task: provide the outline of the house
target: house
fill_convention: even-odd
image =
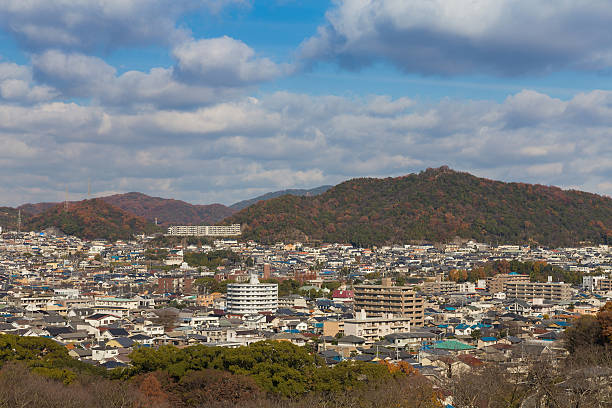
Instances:
[[[119,352],[118,348],[109,347],[105,346],[98,346],[91,349],[92,353],[92,359],[99,362],[113,358],[113,357],[118,356]]]
[[[424,342],[431,342],[437,338],[436,334],[428,331],[414,331],[416,332],[399,333],[395,333],[385,336],[385,339],[391,343],[393,347],[400,348],[418,349]]]
[[[304,346],[308,342],[308,338],[300,334],[296,333],[278,333],[271,337],[272,340],[283,341],[288,341],[296,345],[300,346]]]
[[[491,346],[498,343],[498,339],[495,337],[483,337],[479,339],[478,338],[477,348],[479,349],[483,349],[484,347]]]
[[[118,337],[107,341],[106,345],[107,347],[118,348],[129,348],[133,347],[136,343],[133,339],[126,337]]]
[[[438,341],[433,344],[433,349],[438,350],[443,350],[448,351],[455,354],[465,354],[469,351],[474,349],[474,347],[456,340],[441,340],[443,341]]]
[[[164,326],[160,325],[156,325],[150,324],[152,325],[146,325],[143,327],[143,331],[147,336],[156,337],[154,336],[159,336],[164,334]]]
[[[347,335],[338,339],[338,346],[343,347],[359,347],[364,345],[366,341],[366,339],[362,337],[360,337],[353,335]]]
[[[123,328],[113,328],[101,327],[100,329],[100,333],[99,338],[102,339],[112,339],[120,337],[125,337],[129,336],[129,333]]]
[[[107,326],[120,319],[119,317],[109,314],[100,313],[96,313],[92,315],[84,318],[84,321],[88,324],[93,327],[98,328],[102,326]]]

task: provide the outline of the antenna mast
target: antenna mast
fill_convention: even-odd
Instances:
[[[65,193],[65,197],[64,208],[66,212],[68,209],[68,188],[66,185]]]
[[[88,181],[88,189],[87,198],[90,199],[91,199],[91,179],[89,176]]]
[[[18,221],[17,219],[18,225],[18,231],[20,234],[21,230],[21,211],[19,208],[18,213]]]

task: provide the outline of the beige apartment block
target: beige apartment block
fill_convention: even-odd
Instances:
[[[356,285],[354,288],[355,295],[354,306],[355,311],[359,311],[364,310],[368,316],[379,317],[390,314],[395,316],[410,317],[413,326],[423,326],[424,322],[424,311],[423,298],[415,292],[413,288],[408,286],[392,286],[389,280],[384,280],[382,285]]]

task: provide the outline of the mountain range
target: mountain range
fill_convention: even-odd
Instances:
[[[315,195],[327,190],[332,186],[322,186],[314,189],[295,189],[272,192],[228,206],[217,204],[204,205],[192,204],[179,200],[154,197],[138,192],[111,195],[90,200],[68,202],[68,208],[66,212],[64,203],[48,202],[24,204],[16,208],[0,207],[0,226],[10,229],[17,229],[18,210],[21,210],[23,230],[38,230],[54,226],[66,233],[89,239],[99,238],[114,239],[125,239],[136,233],[155,231],[161,231],[160,227],[166,227],[170,225],[200,225],[217,223],[252,203],[287,194],[302,195]],[[119,228],[121,224],[126,224],[124,228]],[[77,228],[78,223],[83,228]],[[92,214],[85,214],[90,210]]]
[[[67,211],[63,204],[51,203],[28,204],[21,206],[22,230],[40,230],[54,225],[66,233],[86,238],[125,239],[135,233],[162,231],[161,227],[173,224],[190,224],[239,223],[243,225],[243,238],[267,243],[298,240],[302,241],[347,242],[362,246],[415,242],[447,242],[458,237],[492,243],[531,243],[549,246],[566,246],[587,243],[610,243],[612,239],[612,199],[600,195],[548,186],[495,181],[442,167],[400,177],[379,179],[373,178],[352,179],[332,187],[324,186],[309,190],[283,190],[240,202],[228,207],[220,204],[194,205],[178,200],[153,197],[140,193],[121,194],[69,203]],[[17,225],[17,209],[2,206],[0,210],[0,225],[11,228]]]

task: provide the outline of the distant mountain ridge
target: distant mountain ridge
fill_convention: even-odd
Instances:
[[[302,196],[316,196],[325,192],[334,186],[330,185],[322,186],[310,189],[292,189],[282,190],[268,193],[254,198],[241,201],[230,205],[230,208],[239,211],[245,208],[258,202],[267,200],[285,195]]]
[[[284,196],[257,203],[226,219],[224,223],[243,223],[243,238],[267,242],[301,240],[315,240],[327,242],[348,242],[364,246],[421,241],[444,242],[459,237],[492,243],[520,243],[531,242],[549,246],[574,245],[582,242],[601,243],[612,243],[612,199],[594,194],[539,185],[494,181],[442,167],[400,177],[380,179],[362,178],[346,181],[317,196],[311,197]]]
[[[221,204],[195,205],[179,200],[154,197],[138,192],[129,193],[111,195],[90,200],[74,201],[68,202],[68,211],[64,211],[64,203],[46,202],[22,205],[17,208],[0,207],[0,225],[10,229],[16,229],[18,209],[22,214],[22,230],[44,229],[50,227],[56,227],[65,233],[88,239],[100,238],[109,239],[127,239],[136,233],[162,231],[164,227],[171,225],[192,225],[215,224],[239,211]],[[282,192],[268,193],[273,196],[280,194],[315,194],[326,186],[310,190],[286,190]],[[267,195],[251,200],[257,202]],[[157,227],[153,225],[157,220]]]

